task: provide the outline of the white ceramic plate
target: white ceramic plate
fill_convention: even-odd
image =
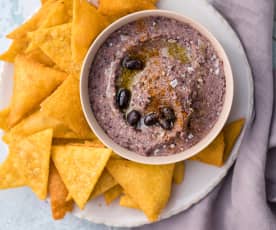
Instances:
[[[160,0],[159,8],[176,11],[190,17],[199,22],[211,31],[222,44],[230,60],[233,71],[235,88],[233,105],[229,119],[234,120],[242,117],[246,118],[247,122],[250,120],[253,106],[253,88],[251,71],[244,51],[240,42],[237,36],[229,25],[215,9],[204,0],[182,1],[184,0]],[[168,205],[162,213],[160,219],[164,219],[176,214],[186,209],[203,198],[221,181],[236,158],[238,153],[238,149],[243,137],[244,130],[236,144],[229,159],[223,167],[219,168],[196,162],[187,161],[186,166],[185,181],[180,185],[174,186],[171,198]],[[143,214],[135,210],[119,207],[118,201],[113,203],[109,206],[106,206],[102,198],[98,198],[87,205],[85,209],[81,211],[77,208],[74,209],[73,214],[81,218],[97,223],[103,223],[110,226],[127,227],[133,227],[149,223]],[[0,108],[5,107],[8,103],[11,95],[13,67],[11,64],[4,64],[1,74],[0,83]],[[0,162],[6,157],[7,149],[3,142],[0,141]]]

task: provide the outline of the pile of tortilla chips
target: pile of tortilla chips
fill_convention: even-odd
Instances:
[[[13,94],[9,107],[0,112],[0,126],[5,132],[3,139],[9,146],[9,153],[6,159],[0,166],[0,188],[4,189],[25,186],[30,187],[40,200],[50,196],[53,219],[62,219],[66,213],[72,211],[74,203],[80,208],[84,208],[88,201],[103,194],[107,205],[120,197],[120,205],[138,209],[144,212],[150,221],[156,221],[169,199],[171,194],[172,184],[181,184],[184,178],[184,162],[167,165],[145,165],[132,162],[121,158],[105,147],[94,135],[86,122],[81,107],[79,95],[79,71],[85,55],[90,45],[95,38],[106,26],[119,17],[138,10],[155,8],[156,0],[118,0],[114,1],[100,0],[98,9],[85,0],[43,0],[41,8],[30,19],[6,36],[13,40],[8,50],[0,56],[0,60],[14,63],[14,81]],[[222,166],[230,153],[243,125],[244,120],[239,120],[228,125],[210,146],[197,155],[193,159],[217,166]]]

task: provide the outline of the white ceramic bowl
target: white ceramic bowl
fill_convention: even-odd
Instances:
[[[96,135],[103,143],[114,151],[114,152],[123,157],[136,162],[147,164],[165,164],[172,163],[188,159],[202,150],[212,142],[222,129],[229,115],[231,109],[233,98],[233,79],[231,67],[227,56],[223,48],[213,35],[204,27],[200,24],[189,18],[174,12],[163,10],[149,10],[145,11],[142,11],[128,15],[114,22],[103,31],[92,44],[86,56],[82,67],[80,83],[80,94],[83,111],[89,125]],[[100,126],[95,118],[92,110],[90,104],[88,90],[88,83],[90,68],[94,58],[98,50],[105,41],[110,35],[112,33],[124,25],[142,18],[148,17],[149,16],[163,16],[175,19],[182,22],[187,23],[209,39],[217,52],[219,57],[223,60],[224,70],[226,81],[226,86],[225,99],[221,113],[217,121],[214,126],[202,140],[190,148],[182,152],[168,156],[142,156],[119,145],[112,140],[104,131]]]

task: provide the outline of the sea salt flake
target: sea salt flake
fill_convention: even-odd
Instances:
[[[124,35],[120,35],[121,41],[127,41],[128,40],[128,36]]]
[[[172,39],[168,39],[168,43],[176,43],[177,41],[178,40]]]
[[[171,144],[170,147],[171,149],[175,148],[176,145],[175,144]]]
[[[177,79],[175,79],[171,81],[170,84],[172,88],[175,88],[178,84],[178,83]]]
[[[192,67],[187,67],[187,70],[189,74],[190,74],[194,72],[194,68]]]
[[[191,133],[188,134],[188,139],[190,140],[195,136]]]
[[[220,69],[218,67],[215,71],[215,75],[219,75],[220,71]]]
[[[169,57],[168,47],[165,47],[161,49],[161,55],[164,57]]]
[[[160,149],[155,149],[153,153],[155,156],[159,154],[158,153],[160,152]]]

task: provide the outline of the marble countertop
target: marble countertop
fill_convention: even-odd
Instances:
[[[3,230],[48,230],[102,230],[113,229],[102,225],[96,225],[84,220],[79,219],[69,214],[62,221],[56,221],[52,220],[50,207],[48,203],[39,201],[28,188],[19,188],[21,189],[4,190],[0,192],[0,229]],[[1,11],[0,18],[0,52],[2,53],[9,46],[10,41],[4,37],[11,29],[22,23],[39,5],[39,0],[28,0],[28,4],[23,0],[13,0],[9,1],[5,0],[0,0],[0,7]],[[274,53],[274,58],[276,55],[276,30],[274,27],[273,49]],[[276,66],[276,57],[274,59],[274,69]]]

